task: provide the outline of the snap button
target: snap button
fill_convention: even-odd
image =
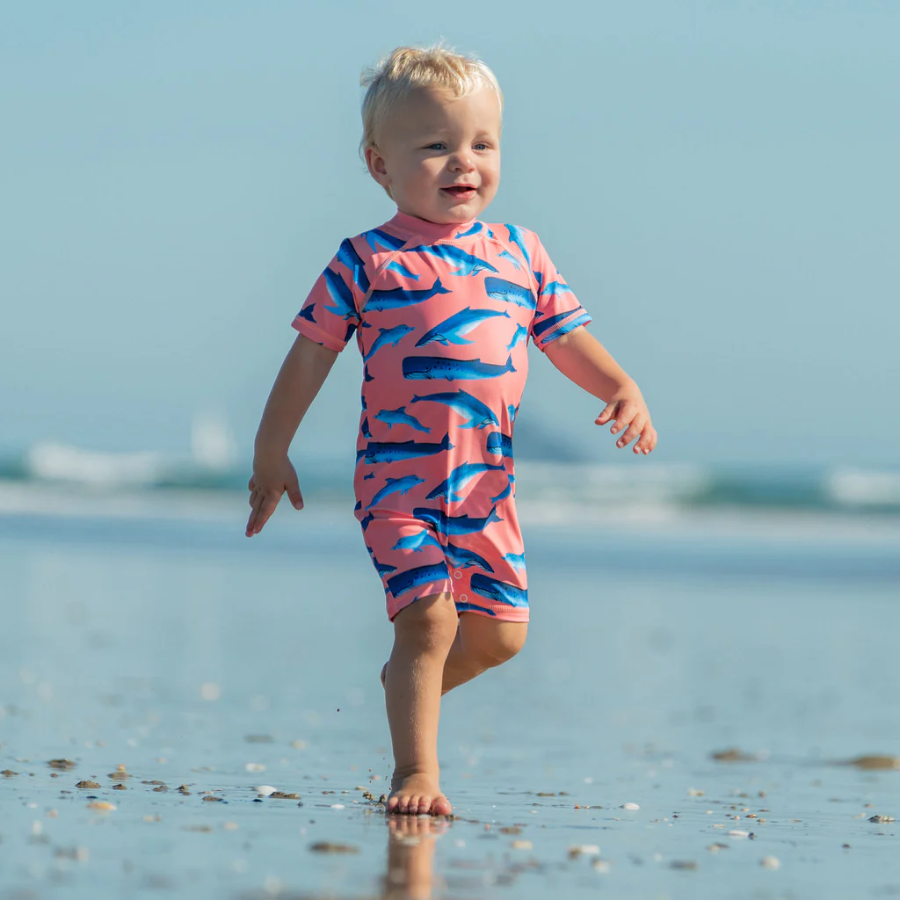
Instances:
[[[467,602],[468,598],[466,594],[461,594],[460,596],[460,600],[463,602]]]
[[[462,573],[458,570],[454,572],[453,576],[455,579],[459,579],[462,577]]]

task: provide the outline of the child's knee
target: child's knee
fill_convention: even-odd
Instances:
[[[448,651],[456,636],[459,621],[452,595],[445,593],[419,599],[400,610],[394,619],[395,633],[395,642],[414,647],[424,652],[435,650],[443,652]]]
[[[499,665],[514,657],[523,647],[527,636],[527,623],[496,622],[479,615],[467,615],[462,618],[463,641],[466,653],[487,668]]]

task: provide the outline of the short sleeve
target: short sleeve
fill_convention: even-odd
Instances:
[[[351,240],[347,239],[342,242],[337,253],[315,282],[300,311],[292,322],[294,328],[308,338],[336,352],[342,351],[360,323],[359,309],[369,285],[365,264]]]
[[[537,235],[522,230],[523,243],[527,245],[530,265],[539,288],[535,313],[529,332],[534,344],[542,351],[553,341],[592,321],[591,317],[582,306],[553,263]]]

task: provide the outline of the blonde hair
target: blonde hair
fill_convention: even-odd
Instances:
[[[450,90],[458,97],[463,97],[487,85],[496,92],[502,113],[503,95],[496,77],[487,65],[475,57],[457,53],[439,43],[428,47],[398,47],[375,66],[364,70],[360,80],[361,85],[367,89],[362,104],[363,134],[360,144],[361,155],[367,147],[376,147],[376,133],[388,110],[417,88],[436,87]]]

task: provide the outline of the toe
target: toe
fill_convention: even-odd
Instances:
[[[452,806],[445,796],[440,795],[432,802],[430,810],[433,815],[449,815],[452,811]]]

